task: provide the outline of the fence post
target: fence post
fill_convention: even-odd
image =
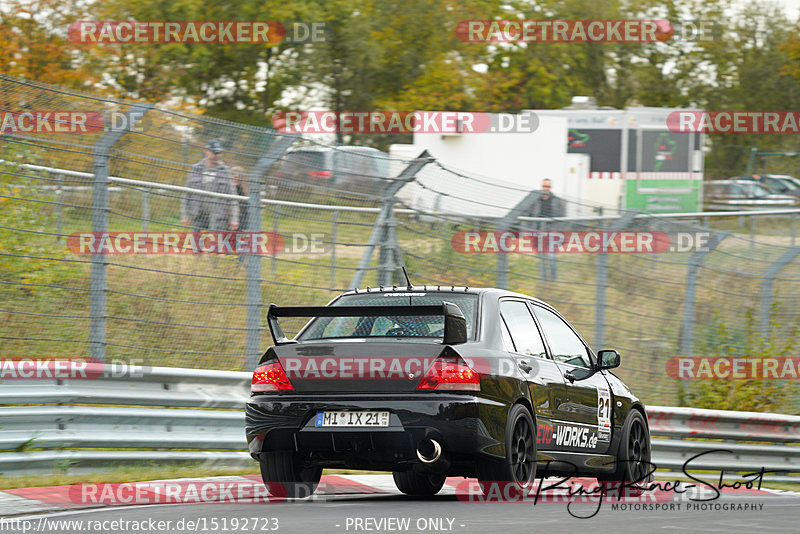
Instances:
[[[149,193],[149,188],[144,188],[142,191],[142,224],[143,232],[148,232],[149,220],[150,216]]]
[[[761,333],[767,332],[772,303],[773,285],[774,277],[781,269],[792,261],[800,254],[800,247],[793,247],[786,250],[779,259],[772,263],[764,272],[764,279],[762,283],[761,312]]]
[[[504,216],[498,222],[494,229],[505,232],[511,231],[520,216],[531,209],[538,200],[541,194],[540,190],[532,190]],[[496,277],[495,286],[500,289],[507,289],[508,284],[509,262],[507,253],[501,250],[498,254],[496,265]]]
[[[57,196],[57,234],[56,241],[60,242],[62,236],[63,230],[63,177],[64,177],[62,172],[57,175],[57,190],[56,188]]]
[[[378,275],[378,284],[384,286],[388,286],[393,284],[393,278],[395,271],[399,271],[403,264],[396,233],[396,229],[397,221],[394,216],[393,211],[393,207],[389,205],[388,215],[383,224],[383,229],[380,240]]]
[[[277,237],[279,230],[279,222],[281,215],[280,209],[279,205],[275,205],[273,208],[272,218],[273,216],[272,225],[272,231],[273,239]],[[273,247],[271,255],[271,275],[274,280],[277,274],[277,257],[276,259],[277,249]]]
[[[394,196],[405,184],[413,181],[417,173],[433,159],[426,150],[409,163],[399,176],[387,185],[381,195],[382,204],[364,252],[355,273],[350,283],[350,288],[355,288],[360,285],[369,266],[375,247],[381,245],[381,254],[385,254],[389,249],[384,246],[390,237],[389,224],[393,219],[393,207],[395,200]],[[381,271],[384,259],[381,255],[379,259],[379,284],[383,282]]]
[[[330,279],[330,285],[331,289],[336,288],[336,249],[337,235],[339,211],[338,210],[334,210],[332,218],[331,239],[331,256]]]
[[[593,344],[598,350],[602,349],[605,342],[605,321],[606,291],[608,283],[608,253],[600,253],[597,259],[596,274],[595,323]],[[618,231],[623,229],[631,223],[639,212],[638,210],[632,210],[626,212],[622,215],[610,226],[609,231]]]
[[[695,300],[696,293],[697,277],[698,271],[708,253],[714,250],[719,244],[724,239],[730,234],[727,232],[720,232],[713,235],[705,247],[692,253],[688,261],[686,286],[684,304],[684,311],[682,325],[680,332],[680,356],[691,357],[693,352],[694,330]]]
[[[109,129],[97,143],[94,148],[94,173],[92,215],[92,229],[94,233],[103,233],[108,231],[108,186],[110,150],[120,139],[153,105],[144,103],[134,105],[125,112],[126,118],[124,127],[119,129]],[[104,362],[106,347],[106,294],[107,290],[106,275],[106,258],[104,253],[92,254],[90,293],[90,323],[89,342],[90,356],[97,361]]]
[[[256,254],[247,254],[246,331],[245,366],[248,371],[254,369],[257,364],[261,354],[261,257]],[[243,231],[252,232],[260,232],[262,227],[261,200],[261,195],[266,174],[273,165],[294,142],[298,136],[282,136],[273,142],[252,168],[248,174],[249,197],[248,202],[248,227]],[[277,222],[277,209],[274,215]],[[273,270],[275,260],[273,255]]]

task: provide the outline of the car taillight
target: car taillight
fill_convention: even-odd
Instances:
[[[472,369],[459,357],[441,357],[434,361],[427,371],[416,390],[461,390],[480,391],[480,385],[479,375]]]
[[[280,362],[269,363],[256,368],[253,373],[251,388],[251,392],[280,391],[290,391],[294,389],[285,372]]]
[[[330,178],[331,176],[331,172],[327,171],[318,171],[314,172],[309,172],[309,175],[316,178]]]

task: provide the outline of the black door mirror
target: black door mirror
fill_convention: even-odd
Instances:
[[[610,369],[614,368],[619,367],[620,363],[620,355],[616,350],[612,349],[605,349],[599,351],[597,355],[598,359],[598,369]]]

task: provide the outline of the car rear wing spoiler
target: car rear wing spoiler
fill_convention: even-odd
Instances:
[[[467,342],[467,326],[464,314],[456,304],[444,301],[441,305],[398,305],[376,306],[278,306],[274,304],[270,304],[267,315],[267,320],[275,345],[279,345],[297,342],[287,339],[278,322],[279,317],[361,317],[384,316],[429,316],[444,315],[443,344],[452,345]]]

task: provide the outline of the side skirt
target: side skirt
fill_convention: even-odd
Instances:
[[[616,459],[614,455],[553,451],[539,451],[537,455],[537,478],[544,476],[592,476],[613,472]]]

